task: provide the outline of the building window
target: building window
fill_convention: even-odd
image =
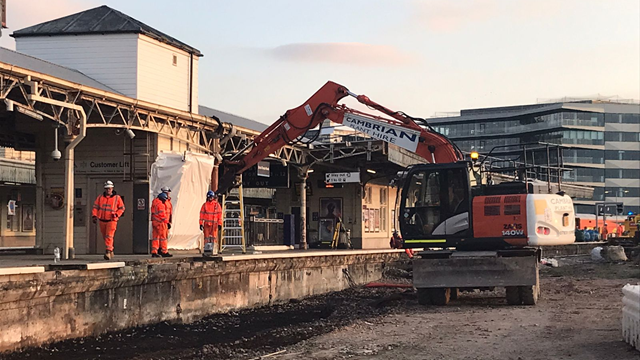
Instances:
[[[386,206],[382,206],[380,210],[380,230],[384,232],[385,231],[387,230],[387,208]]]
[[[606,197],[640,197],[640,188],[634,187],[620,188],[622,187],[607,187],[604,192]]]
[[[580,168],[573,168],[572,171],[568,171],[563,173],[563,179],[567,181],[588,182],[604,182],[605,175],[605,171],[602,169]]]
[[[178,60],[177,55],[174,54],[172,58],[172,62],[173,66],[177,66],[177,64]]]
[[[608,123],[619,123],[636,124],[640,124],[640,114],[605,114],[605,121]]]
[[[610,141],[631,142],[635,142],[640,141],[640,133],[636,132],[607,132],[605,135],[605,140]]]
[[[606,150],[605,154],[606,158],[606,160],[636,160],[634,161],[640,160],[640,151],[630,150],[622,151],[621,149],[620,151],[616,150]]]
[[[366,204],[371,204],[372,202],[372,187],[370,186],[366,186],[365,189],[365,196],[364,200]]]
[[[632,169],[606,169],[605,173],[606,177],[607,178],[612,179],[636,179],[640,178],[640,170]]]
[[[386,205],[387,203],[387,198],[388,200],[387,193],[387,188],[380,188],[380,204],[382,205]]]

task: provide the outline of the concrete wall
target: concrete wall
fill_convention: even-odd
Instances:
[[[31,151],[19,151],[12,148],[4,147],[0,147],[0,158],[28,161],[35,162],[35,152]]]
[[[585,255],[589,255],[592,249],[596,247],[605,245],[605,242],[581,242],[567,245],[557,246],[546,246],[540,247],[542,257],[560,257],[564,256]]]
[[[266,305],[344,289],[356,284],[363,284],[381,278],[383,264],[399,259],[400,252],[362,253],[353,252],[348,254],[275,259],[271,258],[218,262],[197,262],[151,263],[117,269],[53,271],[37,274],[0,276],[0,351],[8,351],[70,338],[98,335],[110,331],[165,321],[190,322],[211,314]]]

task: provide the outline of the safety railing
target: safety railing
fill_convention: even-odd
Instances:
[[[249,246],[276,245],[284,245],[284,219],[270,219],[251,217],[245,223],[245,237]]]

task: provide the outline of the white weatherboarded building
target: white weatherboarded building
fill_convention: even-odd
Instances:
[[[77,70],[126,96],[175,108],[180,110],[198,113],[198,59],[203,56],[200,51],[143,23],[107,6],[95,8],[16,31],[12,35],[16,40],[17,51],[34,57]]]

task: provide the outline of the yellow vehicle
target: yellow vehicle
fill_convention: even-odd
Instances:
[[[611,242],[616,245],[629,246],[635,246],[640,245],[640,214],[630,214],[623,223],[624,228],[624,232],[620,235],[614,238],[610,238]]]

